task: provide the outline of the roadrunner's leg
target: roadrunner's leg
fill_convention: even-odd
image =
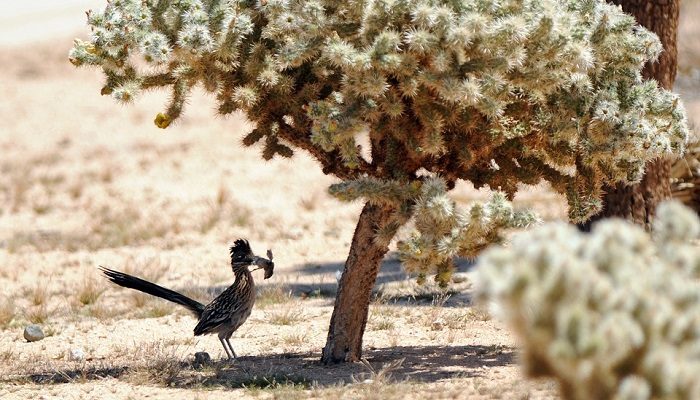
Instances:
[[[229,350],[229,348],[227,344],[226,334],[222,332],[218,336],[221,343],[224,348],[224,349],[229,360],[234,359],[235,359],[235,353],[232,354],[232,350]]]
[[[230,342],[230,338],[232,335],[232,333],[229,333],[225,338],[226,343],[227,343],[230,350],[233,355],[234,360],[236,357],[237,359],[237,357],[234,350],[233,350],[232,346]]]

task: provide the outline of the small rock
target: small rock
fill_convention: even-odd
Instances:
[[[468,281],[469,279],[468,275],[464,273],[455,273],[452,277],[452,281],[455,283],[462,283]]]
[[[441,330],[444,328],[445,322],[443,319],[439,318],[435,320],[434,320],[431,325],[431,329],[435,331]]]
[[[211,359],[210,355],[206,352],[196,352],[194,355],[194,367],[197,368],[211,364]]]
[[[40,326],[35,324],[25,326],[24,333],[24,338],[29,342],[33,342],[41,340],[45,338],[45,336]]]
[[[85,360],[85,354],[82,348],[75,348],[75,349],[71,349],[69,353],[69,360],[74,361],[81,361]]]

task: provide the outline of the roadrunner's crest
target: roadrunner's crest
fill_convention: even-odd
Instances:
[[[248,241],[244,239],[237,239],[232,247],[230,247],[231,262],[234,263],[246,262],[247,261],[252,262],[253,254],[250,246]]]

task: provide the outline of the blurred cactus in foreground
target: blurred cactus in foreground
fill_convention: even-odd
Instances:
[[[557,379],[565,399],[601,399],[639,400],[650,399],[700,399],[700,250],[697,240],[700,236],[700,222],[694,212],[677,202],[666,202],[659,206],[652,237],[639,227],[621,220],[606,220],[595,225],[591,234],[583,234],[571,225],[555,224],[539,227],[516,237],[510,247],[489,249],[483,253],[478,266],[478,297],[493,304],[495,313],[509,323],[522,341],[524,367],[531,377],[549,376]]]
[[[262,142],[262,158],[291,157],[298,148],[311,154],[321,165],[323,172],[342,179],[330,191],[340,199],[366,199],[345,269],[361,271],[358,276],[343,273],[336,307],[366,307],[379,262],[398,229],[414,217],[417,230],[401,247],[404,264],[422,274],[437,273],[439,283],[447,282],[454,255],[471,256],[488,242],[497,239],[500,228],[528,225],[532,218],[512,211],[505,201],[512,198],[521,183],[535,184],[544,179],[568,199],[571,221],[584,221],[600,210],[603,183],[639,181],[646,161],[683,151],[688,132],[685,113],[679,97],[642,78],[641,67],[662,52],[658,38],[616,7],[599,0],[352,0],[348,1],[322,0],[110,0],[103,11],[87,13],[92,36],[89,41],[77,40],[68,57],[75,66],[100,66],[107,78],[101,93],[129,103],[142,92],[165,86],[172,94],[168,106],[154,118],[157,126],[165,129],[180,117],[192,88],[198,85],[215,94],[220,115],[241,111],[256,125],[242,140],[247,147]],[[488,204],[460,212],[444,194],[461,180],[503,191]],[[353,343],[335,343],[333,359],[358,359],[360,335],[343,333],[340,337]],[[352,330],[365,330],[361,312],[355,312]],[[343,287],[363,285],[362,290],[347,289],[352,300],[345,301]]]

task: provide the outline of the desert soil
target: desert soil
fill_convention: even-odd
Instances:
[[[100,1],[71,0],[62,6],[47,4],[16,6],[0,17],[0,337],[0,398],[76,399],[81,398],[468,398],[537,399],[556,398],[556,386],[548,381],[530,382],[521,377],[517,364],[517,343],[504,326],[471,302],[471,265],[462,261],[457,280],[447,293],[429,285],[420,287],[402,271],[393,252],[383,265],[364,340],[365,363],[324,367],[319,364],[336,288],[336,271],[341,270],[361,204],[340,203],[325,192],[334,179],[323,175],[313,160],[301,153],[288,160],[262,161],[259,147],[243,148],[240,138],[252,128],[240,114],[226,119],[214,115],[214,98],[199,91],[192,97],[181,121],[164,131],[151,122],[167,101],[167,93],[151,93],[124,107],[99,94],[103,77],[98,71],[72,68],[65,57],[74,36],[86,37],[82,11]],[[231,339],[240,359],[229,364],[216,337],[192,337],[195,320],[183,309],[107,284],[96,267],[102,265],[140,275],[205,302],[232,282],[227,247],[238,237],[248,238],[256,252],[273,249],[277,272],[268,282],[256,275],[260,297],[251,318]],[[515,206],[533,208],[547,220],[566,216],[564,201],[541,186],[522,189]],[[700,71],[692,62],[684,64],[682,93],[696,93]],[[463,206],[489,196],[463,183],[452,195]],[[23,338],[23,328],[31,323],[39,323],[47,337],[31,344]],[[214,363],[200,367],[193,365],[194,352],[208,351]],[[690,113],[700,116],[700,99],[687,96]],[[680,49],[697,57],[692,45]],[[698,14],[697,1],[685,7]],[[79,349],[84,357],[70,356]],[[696,36],[687,22],[684,29]]]

